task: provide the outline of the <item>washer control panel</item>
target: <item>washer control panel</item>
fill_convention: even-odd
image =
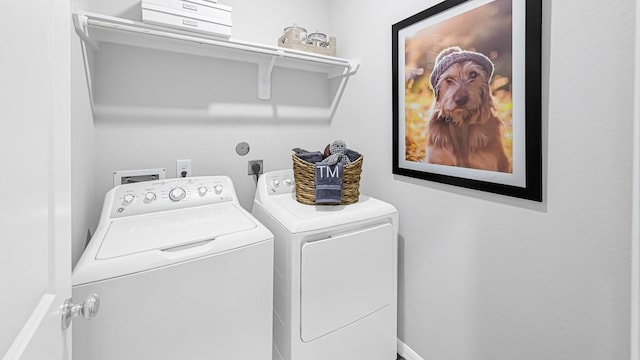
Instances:
[[[265,174],[266,178],[266,184],[269,195],[283,194],[288,193],[295,193],[295,185],[294,178],[289,174],[284,174],[280,172],[274,172]]]
[[[237,199],[231,179],[225,176],[207,176],[205,177],[196,177],[169,179],[163,179],[117,186],[108,193],[107,197],[111,196],[110,202],[110,217],[115,218],[192,207],[220,203],[237,201]]]

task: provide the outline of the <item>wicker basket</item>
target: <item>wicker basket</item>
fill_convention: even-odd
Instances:
[[[296,198],[298,202],[309,205],[316,205],[315,200],[315,165],[299,158],[294,154],[292,155],[293,163],[293,167],[295,182]],[[357,202],[359,198],[359,184],[362,170],[363,156],[360,156],[358,159],[343,167],[343,181],[342,198],[339,205],[345,205]]]

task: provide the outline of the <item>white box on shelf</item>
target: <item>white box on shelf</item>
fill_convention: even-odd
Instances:
[[[193,15],[197,15],[208,18],[209,20],[202,18],[200,20],[210,21],[227,25],[231,25],[232,8],[229,6],[213,3],[203,0],[143,0],[143,4],[151,4],[163,7],[165,8],[164,12],[181,11],[185,13],[189,13]]]
[[[189,13],[160,6],[143,1],[142,4],[142,14],[143,22],[158,25],[166,26],[179,29],[219,36],[227,38],[231,36],[231,30],[232,26],[231,21],[216,21],[204,16]]]

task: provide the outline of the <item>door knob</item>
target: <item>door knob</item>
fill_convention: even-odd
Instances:
[[[72,298],[67,299],[64,304],[62,310],[62,328],[67,329],[70,325],[73,318],[78,317],[82,317],[86,319],[90,319],[96,316],[99,310],[100,306],[100,297],[96,294],[90,294],[82,304],[76,304],[72,303]]]

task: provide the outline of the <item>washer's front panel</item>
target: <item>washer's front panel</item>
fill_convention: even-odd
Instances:
[[[74,287],[73,298],[79,302],[91,293],[97,293],[101,298],[101,308],[98,316],[88,321],[77,321],[73,323],[73,359],[86,360],[170,360],[183,359],[196,360],[231,359],[271,360],[272,350],[272,275],[273,241],[265,241],[247,247],[157,269]]]
[[[392,224],[387,223],[303,244],[301,251],[301,320],[300,335],[303,342],[310,342],[368,316],[393,303],[394,289],[394,244]]]

